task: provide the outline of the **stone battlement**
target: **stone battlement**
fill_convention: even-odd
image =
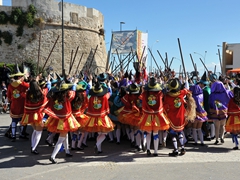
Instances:
[[[15,7],[20,7],[27,8],[28,6],[32,4],[35,6],[38,11],[38,16],[43,18],[46,21],[53,21],[60,22],[62,19],[62,5],[61,1],[51,0],[12,0],[12,6]],[[97,27],[93,27],[96,28],[103,28],[103,15],[97,10],[93,8],[88,8],[84,6],[77,5],[69,3],[63,3],[64,21],[66,23],[76,24],[80,26],[82,26],[82,25],[79,21],[79,19],[84,18],[93,18],[96,23],[97,21]]]

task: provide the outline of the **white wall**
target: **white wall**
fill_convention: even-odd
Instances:
[[[233,51],[233,65],[232,67],[228,66],[226,67],[230,68],[234,68],[232,69],[236,68],[240,68],[240,43],[235,43],[237,44],[227,44],[227,49]]]

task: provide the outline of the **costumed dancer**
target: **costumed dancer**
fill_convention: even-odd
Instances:
[[[164,99],[164,108],[170,121],[170,135],[171,135],[174,148],[173,152],[168,154],[170,155],[168,156],[177,156],[179,155],[177,143],[177,137],[179,141],[181,146],[181,148],[180,155],[184,155],[186,152],[184,145],[184,137],[183,130],[186,124],[188,123],[186,118],[187,116],[189,121],[195,119],[196,113],[196,107],[195,102],[192,97],[191,99],[191,94],[189,90],[185,88],[181,90],[181,86],[182,86],[180,81],[178,78],[174,78],[169,80],[167,84],[168,92],[165,94]],[[189,109],[185,109],[186,102],[184,98],[185,98],[186,95],[188,99],[187,104],[187,108]]]
[[[81,126],[81,128],[77,131],[73,132],[72,138],[72,142],[71,149],[74,150],[83,150],[82,144],[84,136],[84,127],[87,122],[89,118],[86,114],[84,114],[85,111],[88,107],[88,99],[86,90],[88,86],[88,84],[84,81],[80,81],[82,82],[79,82],[76,88],[76,93],[75,97],[71,103],[72,108],[72,112],[74,116],[78,122]],[[76,146],[76,141],[77,143],[77,149]]]
[[[215,81],[211,86],[211,93],[209,97],[209,103],[210,107],[209,114],[209,119],[213,121],[215,126],[215,136],[216,140],[214,144],[219,144],[219,137],[222,144],[223,142],[224,144],[224,137],[225,127],[227,115],[228,105],[229,101],[233,96],[232,92],[228,90],[226,90],[222,82],[220,81]]]
[[[209,113],[209,97],[211,93],[211,90],[209,86],[209,81],[207,79],[206,71],[205,71],[199,82],[199,86],[202,88],[203,94],[203,104],[204,110],[205,110],[208,115]],[[215,138],[215,127],[212,121],[204,121],[202,125],[202,129],[204,132],[205,133],[204,140],[210,141]],[[210,133],[209,131],[210,128]]]
[[[107,88],[98,82],[100,81],[98,81],[89,92],[89,96],[90,94],[88,109],[86,113],[89,117],[89,119],[87,123],[84,128],[85,131],[92,132],[96,132],[98,133],[97,140],[95,148],[95,153],[98,154],[102,153],[101,143],[105,140],[107,133],[114,130],[114,125],[111,120],[108,116],[109,112],[110,112],[109,107],[108,99],[110,98],[111,94],[110,90],[109,92],[110,85],[110,81],[108,84],[108,88]]]
[[[42,121],[43,117],[43,110],[45,107],[48,101],[46,96],[51,87],[50,78],[48,78],[47,87],[42,89],[40,88],[40,84],[42,86],[47,83],[41,79],[41,84],[38,83],[38,78],[37,76],[36,80],[31,80],[30,82],[30,86],[27,92],[23,94],[25,97],[24,114],[21,121],[21,125],[24,125],[31,124],[33,128],[33,131],[31,139],[31,153],[35,154],[39,154],[39,153],[36,148],[41,138],[42,132],[44,125]]]
[[[194,145],[197,145],[198,138],[199,138],[201,142],[201,146],[203,146],[205,145],[203,140],[202,125],[207,119],[207,114],[205,110],[203,108],[203,104],[204,100],[203,95],[203,91],[199,85],[197,83],[196,85],[192,85],[189,90],[192,92],[192,96],[194,99],[196,103],[196,117],[192,125],[192,131],[194,142],[195,142]]]
[[[112,95],[109,100],[110,110],[109,118],[111,119],[116,126],[116,132],[117,144],[120,144],[121,129],[122,125],[119,121],[118,119],[118,115],[117,110],[123,106],[125,106],[124,105],[121,100],[121,99],[126,93],[125,89],[124,87],[120,87],[120,90],[117,89],[119,89],[118,84],[118,82],[114,82],[112,85]],[[112,132],[110,132],[109,134],[111,137]],[[110,139],[111,141],[111,138]]]
[[[139,122],[142,114],[141,113],[141,103],[139,97],[141,93],[141,89],[139,85],[136,83],[132,83],[126,88],[127,94],[121,98],[122,103],[123,101],[124,106],[117,111],[119,115],[118,116],[119,121],[123,124],[126,124],[130,126],[130,130],[131,146],[133,147],[137,146],[139,152],[141,150],[141,146],[142,132],[139,130],[138,125]],[[136,136],[136,142],[133,140],[135,140],[134,136]]]
[[[148,132],[147,133],[146,139],[147,147],[147,155],[151,155],[150,148],[152,131],[153,131],[154,147],[154,156],[157,156],[158,147],[159,143],[159,138],[158,131],[164,131],[169,129],[169,121],[167,117],[164,113],[162,100],[163,96],[162,89],[159,83],[157,83],[155,78],[151,77],[149,83],[145,85],[144,90],[140,97],[142,100],[142,111],[143,115],[140,120],[139,122],[139,126],[140,130]]]
[[[71,103],[75,96],[75,94],[77,79],[76,79],[74,83],[75,84],[67,84],[62,81],[58,82],[58,83],[55,87],[51,89],[52,95],[49,99],[49,101],[45,110],[44,108],[44,112],[49,115],[49,116],[46,122],[45,123],[46,128],[47,126],[48,131],[56,133],[60,133],[58,140],[52,153],[50,158],[48,159],[54,164],[58,163],[55,159],[55,158],[57,154],[63,145],[66,153],[66,157],[71,157],[72,155],[69,150],[68,143],[68,132],[72,132],[77,130],[80,126],[80,125],[72,114]]]
[[[226,128],[226,132],[230,132],[232,136],[232,140],[234,144],[235,142],[235,147],[233,147],[233,150],[235,150],[239,149],[238,136],[238,135],[240,132],[240,87],[238,86],[236,86],[233,90],[234,97],[230,99],[228,106],[228,120],[227,120],[225,128]]]
[[[27,92],[25,91],[29,88],[29,84],[25,82],[24,81],[24,73],[21,73],[18,67],[18,65],[16,65],[16,69],[17,73],[15,74],[10,75],[10,77],[14,79],[12,83],[9,84],[7,92],[7,96],[8,100],[11,104],[10,111],[10,116],[12,119],[11,127],[12,133],[12,142],[15,142],[16,140],[17,123],[21,121],[24,111],[24,105],[25,99],[21,94]],[[27,125],[23,126],[21,126],[21,130],[19,138],[26,139],[28,139],[26,131]]]

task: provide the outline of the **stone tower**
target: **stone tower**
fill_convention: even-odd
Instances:
[[[17,26],[9,23],[5,25],[0,24],[0,31],[8,31],[12,33],[13,39],[11,46],[3,42],[0,46],[0,62],[10,62],[15,63],[16,61],[20,63],[26,60],[32,60],[35,62],[39,61],[40,66],[43,66],[53,47],[56,41],[56,44],[48,61],[46,67],[50,66],[59,72],[61,72],[62,66],[62,10],[62,3],[55,0],[12,0],[12,7],[2,6],[0,7],[0,11],[6,11],[9,15],[14,7],[20,7],[23,9],[27,9],[31,4],[35,6],[37,10],[36,18],[41,22],[32,28],[24,27],[24,31],[21,37],[16,36],[16,32]],[[78,71],[85,71],[90,68],[91,72],[96,74],[105,71],[107,56],[104,37],[104,25],[103,16],[99,11],[95,9],[68,3],[64,3],[63,7],[64,17],[64,65],[66,74],[68,74],[70,61],[75,58],[71,74],[75,73],[77,64],[82,56],[82,59]],[[96,49],[96,52],[94,56],[93,55]]]

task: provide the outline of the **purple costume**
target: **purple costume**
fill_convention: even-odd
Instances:
[[[192,97],[193,97],[196,103],[196,115],[197,115],[195,120],[197,120],[203,122],[207,120],[208,120],[206,111],[204,110],[203,105],[203,100],[204,102],[203,96],[203,92],[200,86],[198,85],[194,85],[189,87],[191,88],[189,89],[192,93]]]
[[[209,103],[210,107],[209,116],[208,116],[210,120],[225,120],[227,117],[227,113],[229,100],[233,97],[232,91],[226,90],[222,82],[218,81],[215,81],[211,86],[211,93],[209,97]]]

